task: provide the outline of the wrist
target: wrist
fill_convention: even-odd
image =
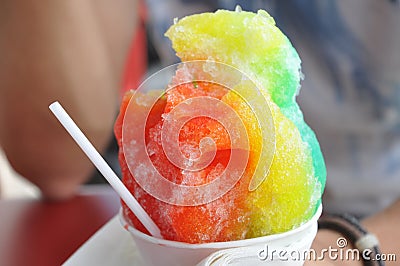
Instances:
[[[340,233],[333,230],[323,229],[319,229],[316,237],[313,243],[312,248],[314,250],[326,265],[343,265],[341,266],[352,265],[356,266],[359,265],[363,265],[362,261],[356,257],[353,259],[352,255],[356,249],[354,245],[345,236]],[[311,261],[305,265],[310,265],[314,262]],[[318,259],[319,263],[316,264],[320,265],[321,260]]]
[[[378,238],[361,225],[358,219],[351,215],[347,214],[340,215],[324,215],[319,221],[319,228],[324,229],[329,229],[338,232],[344,236],[336,241],[339,248],[346,248],[349,243],[352,245],[353,249],[346,253],[345,260],[353,260],[361,261],[365,265],[377,266],[384,265],[384,263],[381,259],[381,253]],[[349,258],[348,254],[354,255]]]

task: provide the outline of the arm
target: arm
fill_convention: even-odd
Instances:
[[[400,200],[397,201],[389,207],[381,212],[362,221],[363,226],[371,233],[377,236],[380,242],[380,246],[382,254],[396,254],[397,261],[389,262],[391,261],[385,261],[386,265],[397,265],[398,261],[400,258],[400,243],[398,240],[400,237],[400,232],[397,227],[400,223]],[[324,248],[328,248],[330,246],[334,248],[338,248],[336,242],[338,238],[343,236],[338,233],[328,230],[319,230],[316,238],[313,244],[313,248],[318,251]],[[325,259],[325,261],[313,262],[315,261],[307,262],[307,265],[362,265],[361,261],[330,261],[329,259]],[[355,248],[350,246],[349,248]]]
[[[397,265],[400,258],[400,232],[399,228],[400,222],[400,200],[398,200],[388,208],[381,212],[362,221],[363,225],[372,233],[376,235],[380,241],[381,250],[383,254],[390,254],[396,253],[397,262],[386,262],[386,265]]]
[[[103,151],[111,136],[113,123],[118,104],[118,94],[122,70],[129,45],[134,32],[136,20],[136,5],[135,1],[123,0],[110,2],[84,0],[56,1],[52,0],[40,1],[19,1],[8,0],[0,2],[0,51],[1,55],[0,66],[0,143],[14,169],[39,187],[46,198],[59,199],[71,196],[77,187],[88,178],[94,167],[46,108],[53,100],[59,100],[97,148]]]

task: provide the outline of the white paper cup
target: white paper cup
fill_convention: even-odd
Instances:
[[[308,252],[315,237],[318,227],[317,221],[320,216],[323,208],[320,206],[314,216],[306,223],[292,230],[283,233],[249,239],[224,242],[217,242],[198,244],[192,244],[155,238],[143,233],[128,225],[121,212],[119,216],[122,224],[130,233],[133,238],[140,253],[146,265],[186,266],[197,265],[303,265],[304,259],[308,257]]]

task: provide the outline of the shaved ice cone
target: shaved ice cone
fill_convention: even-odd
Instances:
[[[170,80],[165,81],[164,87],[156,87],[152,81],[157,75],[147,80],[136,90],[132,90],[125,95],[115,127],[115,132],[120,148],[119,158],[123,174],[123,182],[159,227],[164,240],[151,238],[135,216],[124,204],[121,215],[124,225],[129,228],[139,246],[145,246],[143,253],[155,252],[175,254],[175,249],[189,250],[198,245],[199,249],[207,252],[194,251],[197,263],[213,252],[225,248],[251,246],[283,237],[278,246],[294,243],[290,237],[297,230],[308,233],[307,249],[315,235],[326,174],[323,158],[315,135],[305,122],[295,99],[300,87],[300,58],[288,39],[275,25],[273,18],[266,12],[261,10],[257,13],[220,10],[214,13],[206,13],[189,16],[177,21],[166,33],[183,63],[167,68],[172,74]],[[200,245],[215,245],[218,249],[202,249]],[[159,261],[158,256],[150,260]]]

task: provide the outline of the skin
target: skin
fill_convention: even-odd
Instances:
[[[398,240],[400,237],[400,232],[397,227],[400,223],[400,199],[385,210],[363,220],[362,225],[371,233],[377,236],[380,242],[380,246],[382,254],[396,254],[396,261],[385,261],[386,265],[398,265],[398,261],[400,258],[400,244]],[[333,231],[327,230],[319,230],[316,238],[312,246],[317,252],[320,251],[324,248],[333,247],[337,247],[336,241],[341,235]],[[361,265],[363,264],[359,261],[342,261],[338,260],[334,261],[327,259],[323,261],[307,261],[305,265]]]
[[[49,0],[39,1],[5,0],[0,2],[0,91],[0,144],[14,169],[40,188],[45,198],[54,199],[64,199],[72,196],[79,185],[87,180],[93,170],[92,164],[48,110],[48,105],[56,99],[60,102],[97,148],[102,152],[111,138],[113,125],[119,104],[118,97],[125,60],[137,23],[137,1],[125,0],[110,1],[102,0]]]

